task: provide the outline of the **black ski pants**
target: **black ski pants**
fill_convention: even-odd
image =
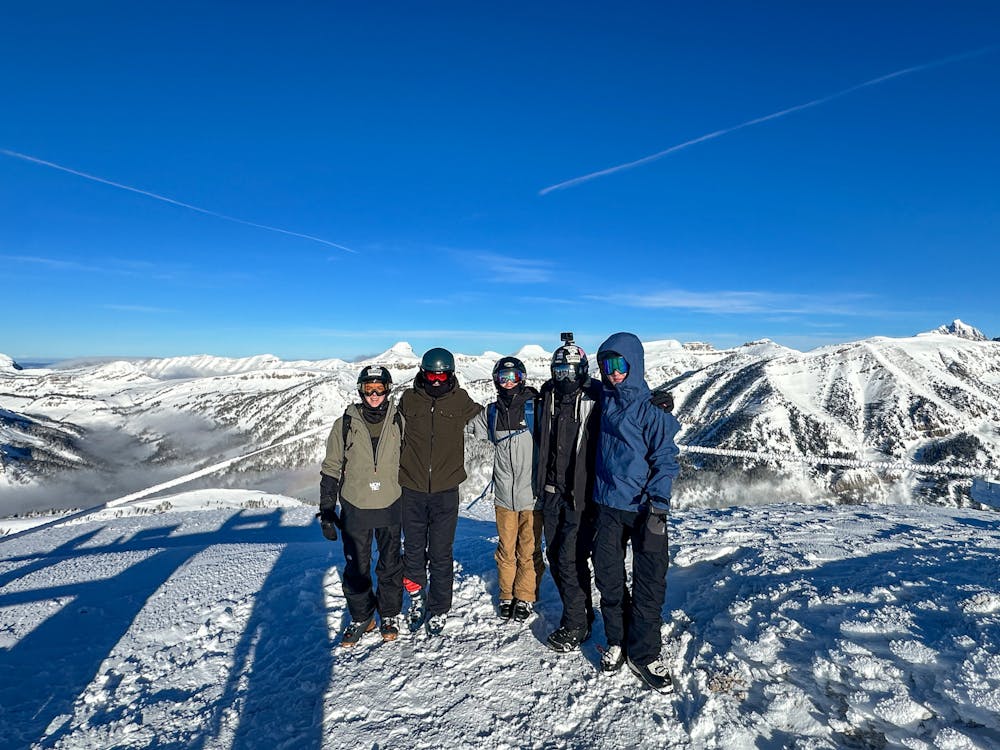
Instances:
[[[343,589],[353,621],[365,621],[374,615],[377,610],[383,620],[398,615],[402,608],[402,585],[403,567],[401,555],[401,529],[399,524],[375,529],[360,529],[344,528],[342,534],[345,562],[343,577]],[[371,572],[373,534],[378,551],[378,559],[375,570],[378,585],[377,592],[373,592]]]
[[[646,531],[647,512],[631,512],[599,505],[594,552],[595,581],[601,596],[601,608],[608,644],[622,646],[633,663],[644,667],[660,657],[662,612],[666,589],[666,577],[669,561],[667,535],[657,536]],[[628,590],[625,564],[626,550],[629,541],[632,546],[632,591]]]
[[[454,572],[453,561],[453,547],[459,511],[459,488],[433,493],[418,492],[404,487],[402,492],[403,508],[404,562],[404,574],[406,578],[420,585],[425,591],[428,617],[448,612],[452,605]]]
[[[560,627],[572,629],[586,629],[594,618],[589,561],[592,553],[594,529],[592,515],[588,510],[577,510],[571,505],[572,501],[562,495],[545,492],[543,498],[543,522],[549,568],[562,602],[563,610]]]

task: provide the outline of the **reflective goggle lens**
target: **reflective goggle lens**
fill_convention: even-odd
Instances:
[[[445,372],[425,372],[424,374],[426,379],[431,382],[444,383],[448,378],[448,374]]]
[[[556,364],[551,367],[553,380],[563,380],[574,379],[576,374],[576,369],[574,365],[568,364]]]
[[[388,389],[381,383],[364,383],[362,386],[362,391],[365,396],[383,396],[388,393]]]
[[[498,384],[511,383],[518,384],[524,379],[524,373],[516,369],[504,369],[497,372],[495,380]]]
[[[624,357],[618,356],[600,359],[600,366],[601,370],[604,375],[610,375],[616,371],[623,375],[627,375],[629,371],[629,366]]]

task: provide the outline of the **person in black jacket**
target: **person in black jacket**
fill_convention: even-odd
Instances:
[[[572,334],[564,334],[565,344],[554,351],[551,363],[551,379],[542,386],[539,413],[539,466],[536,478],[536,491],[543,500],[544,531],[550,570],[563,604],[563,612],[559,627],[548,636],[547,645],[557,652],[571,652],[589,637],[594,616],[589,562],[593,544],[595,507],[592,502],[597,436],[600,420],[599,404],[601,385],[589,377],[587,354],[572,342]]]

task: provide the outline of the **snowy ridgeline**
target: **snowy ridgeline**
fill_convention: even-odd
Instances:
[[[801,353],[764,339],[727,350],[673,341],[646,342],[646,378],[652,386],[665,385],[674,392],[683,445],[733,451],[857,460],[856,467],[688,454],[676,491],[680,505],[705,507],[728,505],[732,487],[740,488],[745,503],[811,497],[854,503],[901,502],[958,506],[969,505],[969,476],[872,470],[872,462],[901,461],[941,468],[970,468],[985,478],[1000,469],[1000,344],[959,321],[939,330],[906,339],[877,338]],[[0,517],[26,511],[95,505],[316,428],[328,427],[356,397],[356,377],[362,363],[286,361],[266,355],[236,360],[206,356],[66,365],[57,369],[15,370],[9,358],[0,362]],[[323,453],[324,435],[318,434],[233,466],[200,486],[262,489],[301,498],[316,498],[316,476]],[[496,396],[490,374],[497,352],[455,355],[460,382],[481,404]],[[420,358],[402,342],[369,361],[389,367],[398,389],[410,385]],[[531,344],[518,351],[535,386],[548,377],[550,352]],[[489,468],[486,452],[471,450],[468,471],[475,480],[462,489],[475,497]]]
[[[385,748],[656,747],[745,749],[772,748],[1000,748],[1000,517],[969,510],[879,506],[841,507],[791,505],[675,512],[671,522],[672,552],[663,634],[676,688],[672,697],[645,690],[627,670],[609,677],[596,671],[604,636],[600,621],[581,652],[557,656],[542,644],[560,617],[555,589],[547,575],[536,617],[521,625],[496,620],[495,527],[483,518],[462,517],[456,541],[456,600],[443,636],[405,635],[389,645],[369,636],[353,651],[338,648],[338,633],[348,620],[339,577],[343,562],[341,545],[323,540],[308,508],[283,497],[217,490],[167,497],[0,543],[0,748]]]

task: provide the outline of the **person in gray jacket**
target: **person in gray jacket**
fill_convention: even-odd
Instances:
[[[494,447],[493,488],[499,541],[495,555],[499,582],[499,615],[503,619],[527,620],[537,599],[544,568],[541,547],[543,521],[541,507],[535,493],[534,484],[537,456],[533,426],[533,418],[538,392],[526,384],[526,370],[522,361],[514,357],[505,357],[498,361],[493,370],[493,378],[498,392],[497,399],[473,420],[473,431],[477,437],[490,440]]]
[[[398,618],[402,607],[401,511],[399,474],[400,456],[403,434],[403,421],[389,398],[392,381],[389,371],[384,367],[368,366],[361,371],[357,383],[361,403],[348,405],[343,416],[336,421],[328,437],[326,456],[321,469],[320,516],[324,536],[336,541],[338,528],[342,529],[345,564],[342,578],[344,591],[352,621],[345,630],[341,642],[342,647],[353,647],[364,634],[375,629],[375,613],[380,617],[380,631],[383,641],[396,640],[399,630]],[[371,572],[373,534],[379,554],[375,570],[378,584],[377,592],[373,592]],[[335,511],[339,499],[341,510],[340,515]]]

